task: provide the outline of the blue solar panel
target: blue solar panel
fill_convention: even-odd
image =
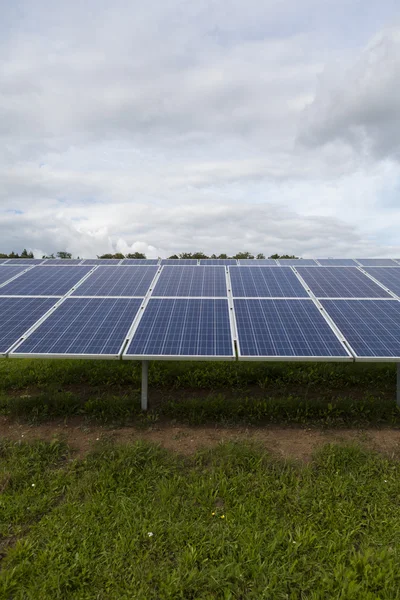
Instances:
[[[99,266],[73,293],[74,296],[124,296],[128,297],[137,296],[145,296],[149,289],[151,283],[158,270],[156,266]]]
[[[14,355],[24,354],[38,356],[43,355],[114,356],[118,355],[125,340],[142,301],[138,299],[84,298],[73,298],[69,297],[15,350]]]
[[[184,266],[197,265],[198,263],[197,259],[162,259],[161,261],[161,265],[175,265]]]
[[[216,267],[188,266],[181,267],[177,266],[164,266],[151,296],[159,296],[164,297],[168,296],[175,297],[173,296],[223,297],[227,297],[226,276],[226,270],[222,267]]]
[[[228,301],[224,299],[163,299],[151,298],[144,312],[131,342],[126,351],[126,356],[137,357],[194,357],[233,358],[234,354],[230,323]]]
[[[371,259],[357,259],[359,258],[355,259],[363,266],[377,267],[378,266],[398,266],[394,260],[390,259],[381,258]]]
[[[82,259],[46,259],[43,264],[47,266],[70,266],[79,265],[82,261]]]
[[[0,353],[5,354],[13,344],[17,342],[27,330],[33,326],[57,301],[53,298],[0,298]]]
[[[278,263],[282,266],[296,266],[294,267],[303,266],[317,266],[317,264],[314,259],[279,259]]]
[[[394,293],[399,296],[400,294],[400,267],[395,268],[389,267],[373,267],[371,268],[365,268],[365,271]]]
[[[343,358],[350,357],[311,299],[307,300],[235,299],[234,306],[237,326],[239,353],[240,357],[267,357],[326,358]]]
[[[8,259],[6,263],[8,265],[26,265],[31,266],[37,264],[41,264],[43,261],[43,259],[24,259],[20,258],[18,259]]]
[[[386,291],[370,279],[357,268],[347,267],[318,267],[316,268],[298,268],[299,273],[316,297],[321,298],[386,298],[391,296]]]
[[[90,267],[77,266],[67,267],[56,267],[37,266],[0,288],[0,295],[19,295],[60,296],[64,295],[83,277],[90,271]]]
[[[400,355],[400,302],[396,300],[323,300],[321,303],[338,327],[359,358],[394,358],[399,359]]]
[[[354,267],[358,266],[356,262],[352,259],[317,259],[321,266],[354,266]]]
[[[230,267],[230,275],[232,287],[232,295],[235,297],[302,297],[309,298],[308,294],[292,269],[283,267],[277,268],[249,267]]]
[[[86,259],[82,261],[83,266],[84,265],[90,266],[103,265],[118,265],[121,261],[121,259]]]
[[[121,264],[124,265],[143,265],[145,266],[158,265],[158,259],[124,259]]]
[[[237,261],[240,266],[278,266],[278,264],[276,260],[272,259],[241,259]]]
[[[4,266],[0,266],[0,285],[4,283],[15,276],[24,271],[27,267],[23,266],[12,266],[8,267]]]
[[[221,266],[237,265],[237,260],[235,259],[201,259],[200,261],[200,265],[209,266]]]

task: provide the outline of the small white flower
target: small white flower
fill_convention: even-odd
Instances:
[[[97,436],[96,441],[99,441],[99,438]]]
[[[389,480],[384,480],[385,483],[389,482],[387,481]]]
[[[33,486],[31,487],[35,487],[35,483],[30,484]]]
[[[148,536],[151,537],[153,537],[154,533],[153,535],[153,532],[148,532]]]

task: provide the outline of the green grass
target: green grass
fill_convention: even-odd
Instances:
[[[226,444],[186,459],[143,443],[130,446],[102,444],[83,461],[68,461],[68,448],[55,441],[51,444],[2,443],[0,475],[3,479],[0,510],[3,559],[0,563],[0,598],[81,599],[222,599],[318,600],[327,598],[371,600],[400,598],[400,572],[398,568],[400,547],[400,463],[374,454],[355,446],[326,446],[305,466],[278,461],[259,447],[240,444]]]
[[[149,423],[167,419],[195,425],[207,423],[232,424],[236,423],[261,424],[266,422],[292,424],[321,424],[331,426],[361,426],[385,424],[400,425],[400,413],[395,404],[396,370],[393,364],[296,363],[153,362],[150,366],[149,381],[150,414],[143,418],[140,409],[141,366],[138,362],[4,359],[0,361],[0,414],[36,422],[56,417],[68,417],[76,415],[110,424]]]

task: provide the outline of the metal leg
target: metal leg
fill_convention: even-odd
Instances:
[[[396,402],[397,400],[397,405],[400,409],[400,363],[397,363],[397,395]]]
[[[148,407],[148,361],[142,361],[142,377],[141,400],[141,407],[143,411],[147,411]]]

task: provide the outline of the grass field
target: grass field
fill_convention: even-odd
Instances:
[[[216,444],[185,456],[149,443],[120,443],[102,438],[80,455],[58,436],[51,441],[23,441],[18,432],[18,441],[0,440],[0,599],[180,599],[363,600],[400,598],[400,461],[356,444],[327,444],[316,451],[309,462],[282,460],[262,446],[243,442]],[[145,416],[140,411],[140,364],[115,362],[1,360],[0,365],[0,424],[25,423],[30,431],[45,421],[76,418],[108,428],[122,425],[150,429],[176,423],[197,426],[217,424],[227,431],[235,424],[263,427],[273,425],[322,429],[397,427],[400,417],[395,401],[395,365],[308,364],[152,363],[149,382],[151,409]]]

